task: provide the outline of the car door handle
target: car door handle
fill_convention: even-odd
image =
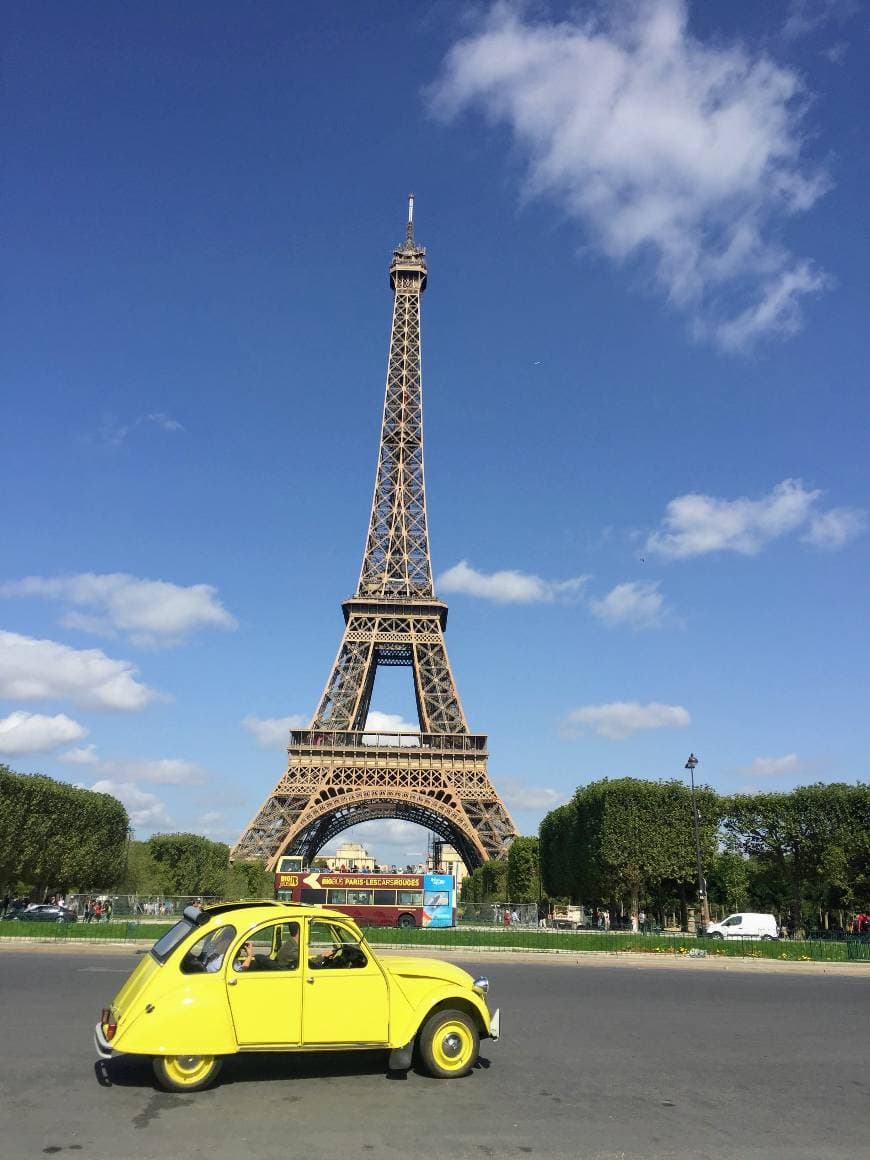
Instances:
[[[307,976],[305,981],[309,984],[313,984],[315,980],[313,976]]]
[[[234,978],[232,978],[227,980],[227,985],[229,986],[233,986],[237,985],[238,980]]]

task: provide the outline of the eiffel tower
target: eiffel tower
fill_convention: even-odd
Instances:
[[[230,852],[233,860],[262,859],[272,868],[281,854],[301,854],[310,863],[327,842],[350,826],[373,819],[398,818],[424,826],[453,846],[469,869],[506,854],[516,828],[487,775],[487,737],[469,732],[443,641],[448,607],[435,596],[430,557],[424,483],[420,319],[420,300],[427,283],[426,251],[414,241],[414,197],[410,198],[405,242],[394,251],[389,273],[394,304],[380,447],[370,522],[356,594],[342,603],[345,629],[332,670],[310,727],[291,730],[287,770]],[[420,733],[379,734],[365,728],[378,666],[406,666],[412,669]]]

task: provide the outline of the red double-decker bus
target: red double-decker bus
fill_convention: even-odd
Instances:
[[[455,926],[455,893],[453,876],[439,874],[381,873],[284,869],[282,857],[275,876],[275,896],[280,900],[322,905],[349,915],[361,926],[434,927]]]

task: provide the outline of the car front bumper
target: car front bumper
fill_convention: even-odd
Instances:
[[[499,1040],[500,1032],[500,1009],[496,1009],[491,1018],[490,1023],[490,1037],[495,1041]]]

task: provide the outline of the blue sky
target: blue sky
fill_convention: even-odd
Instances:
[[[108,6],[36,3],[5,11],[3,410],[3,549],[0,558],[0,760],[119,794],[139,833],[187,828],[232,842],[283,772],[286,728],[314,712],[341,634],[340,601],[354,590],[368,522],[392,308],[386,271],[412,189],[431,274],[423,305],[426,464],[433,565],[450,612],[447,643],[471,729],[490,734],[490,772],[524,833],[579,785],[604,776],[676,777],[694,749],[701,778],[723,791],[865,777],[868,745],[868,233],[866,227],[869,8],[860,3],[683,4],[656,0],[641,5],[167,4]],[[406,861],[424,847],[421,832],[398,822],[359,829],[383,859]],[[373,707],[408,720],[414,711],[407,672],[379,677]]]

